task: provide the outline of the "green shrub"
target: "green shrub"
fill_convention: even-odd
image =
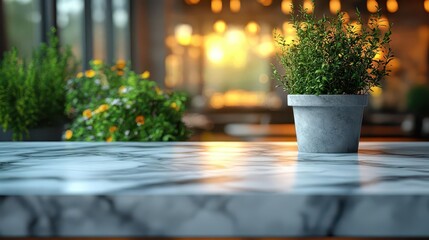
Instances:
[[[324,16],[318,19],[314,13],[308,13],[301,7],[299,11],[295,11],[292,15],[292,23],[296,33],[296,39],[289,43],[283,35],[276,33],[274,38],[279,50],[278,57],[282,70],[274,69],[274,75],[286,92],[290,94],[309,94],[313,95],[328,94],[367,94],[373,86],[379,86],[381,80],[390,73],[386,67],[393,57],[390,47],[391,26],[385,26],[387,31],[382,31],[380,22],[381,16],[380,10],[375,14],[371,15],[368,25],[364,23],[357,9],[356,13],[361,30],[358,25],[344,22],[343,13],[339,13],[333,18]],[[377,59],[376,55],[381,52],[383,57]]]
[[[70,48],[60,49],[58,39],[55,35],[55,30],[52,30],[48,44],[43,43],[38,48],[34,50],[28,63],[20,57],[17,49],[13,49],[5,53],[0,64],[0,124],[4,131],[13,130],[13,140],[18,140],[22,139],[24,134],[28,134],[28,130],[31,128],[50,126],[60,123],[65,118],[65,90],[66,80],[71,76],[74,71],[74,60]]]
[[[411,88],[407,95],[407,106],[409,111],[416,115],[423,116],[428,116],[429,114],[429,87],[426,85],[418,85]]]
[[[113,67],[106,66],[100,61],[96,60],[91,62],[92,69],[80,74],[68,81],[67,108],[71,116],[75,118],[70,129],[65,132],[65,140],[79,141],[174,141],[187,139],[189,132],[182,120],[182,116],[185,110],[185,105],[187,98],[185,94],[177,92],[166,92],[161,90],[154,81],[149,80],[149,71],[139,75],[129,69],[124,62],[120,61]]]

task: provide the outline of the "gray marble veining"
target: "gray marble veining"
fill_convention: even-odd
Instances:
[[[152,143],[54,143],[28,142],[24,143],[0,143],[0,236],[175,236],[179,237],[208,236],[250,237],[305,236],[429,236],[429,142],[407,143],[361,143],[359,154],[319,154],[297,153],[296,143],[214,142]]]

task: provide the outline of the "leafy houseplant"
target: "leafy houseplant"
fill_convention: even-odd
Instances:
[[[13,49],[5,53],[0,66],[0,126],[3,130],[0,133],[2,140],[31,140],[61,140],[62,127],[59,127],[62,123],[65,117],[65,89],[66,79],[70,77],[74,71],[74,60],[70,48],[60,48],[58,39],[55,35],[55,30],[51,31],[48,45],[43,43],[36,49],[33,52],[30,60],[26,61],[20,57],[17,49]],[[48,132],[38,132],[38,134],[28,134],[36,128],[50,127],[58,132],[57,137]]]
[[[154,81],[149,80],[150,75],[147,71],[139,75],[129,69],[125,62],[119,60],[114,67],[105,66],[100,60],[91,61],[92,68],[84,73],[80,73],[68,82],[67,107],[68,113],[75,118],[69,130],[65,131],[65,140],[74,141],[174,141],[187,139],[189,132],[182,120],[187,98],[183,93],[162,91]]]
[[[277,33],[274,37],[279,49],[278,59],[281,66],[281,71],[274,67],[274,76],[288,94],[288,105],[293,106],[299,151],[306,152],[356,152],[358,148],[363,109],[367,102],[367,94],[373,86],[381,86],[381,80],[390,73],[387,67],[393,56],[389,46],[391,33],[389,26],[381,26],[381,14],[380,10],[369,18],[368,25],[364,24],[358,9],[356,13],[358,19],[357,24],[348,23],[344,19],[343,13],[339,13],[333,18],[325,17],[317,18],[315,13],[308,13],[302,6],[299,11],[294,11],[292,18],[293,26],[296,32],[296,40],[288,43],[283,35]],[[385,27],[388,31],[381,31]]]
[[[429,116],[429,86],[425,85],[417,85],[412,87],[409,91],[407,95],[407,107],[409,112],[413,114],[413,133],[415,137],[423,137],[423,122],[424,118]]]

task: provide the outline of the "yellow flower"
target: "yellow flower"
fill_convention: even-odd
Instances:
[[[96,72],[95,71],[91,69],[92,70],[88,70],[85,72],[85,76],[89,78],[93,78],[96,74]]]
[[[98,59],[96,59],[91,62],[96,66],[102,65],[103,63],[103,61]]]
[[[72,138],[73,134],[74,133],[70,130],[67,130],[65,133],[65,139],[68,140]]]
[[[101,113],[107,111],[109,109],[109,105],[107,104],[104,104],[100,105],[95,111],[95,113],[98,113],[96,114]]]
[[[121,94],[125,93],[126,91],[126,87],[125,86],[121,86],[118,90],[118,93]]]
[[[122,70],[118,70],[117,73],[118,76],[123,76],[124,75],[124,71]]]
[[[117,61],[116,64],[117,69],[124,69],[126,65],[126,62],[123,60],[121,59]]]
[[[158,95],[162,95],[163,94],[162,90],[158,87],[156,87],[155,90]]]
[[[106,138],[106,142],[112,142],[113,139],[112,136],[108,136],[110,137]]]
[[[174,103],[171,103],[170,107],[175,110],[178,111],[179,111],[180,107],[176,104],[178,103],[172,102]]]
[[[139,125],[139,126],[144,124],[145,123],[145,119],[144,116],[140,115],[136,117],[135,122],[136,120],[137,125]]]
[[[82,78],[84,74],[81,72],[80,72],[75,76],[78,78]]]
[[[141,74],[141,78],[146,79],[148,79],[150,76],[150,72],[149,71],[145,71]]]
[[[117,131],[117,127],[116,126],[112,126],[109,128],[109,132],[112,133],[116,132]]]
[[[90,109],[85,109],[87,110],[83,111],[83,117],[88,119],[92,117],[92,113]]]

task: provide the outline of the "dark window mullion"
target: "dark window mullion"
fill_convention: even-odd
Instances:
[[[84,0],[84,7],[83,28],[83,39],[82,56],[83,68],[84,70],[89,69],[89,62],[93,57],[93,40],[92,13],[92,7],[91,0]]]
[[[130,53],[129,57],[132,64],[133,69],[137,69],[137,60],[138,56],[136,56],[136,52],[137,53],[135,48],[136,40],[137,36],[134,30],[134,29],[136,26],[135,12],[134,11],[135,4],[134,0],[129,0],[129,42],[129,49]]]
[[[5,16],[5,11],[4,4],[2,0],[0,0],[0,60],[2,59],[3,55],[3,54],[7,49],[7,40],[6,29]]]
[[[131,11],[132,13],[131,4],[131,0],[126,0],[126,8],[128,15],[128,23],[126,29],[126,40],[125,38],[126,44],[126,50],[125,57],[127,60],[131,60],[132,58],[132,37],[131,33],[132,25],[132,16]]]
[[[39,9],[41,17],[40,32],[40,41],[43,42],[47,43],[49,39],[48,40],[50,30],[52,27],[57,28],[56,21],[56,0],[39,0]]]

